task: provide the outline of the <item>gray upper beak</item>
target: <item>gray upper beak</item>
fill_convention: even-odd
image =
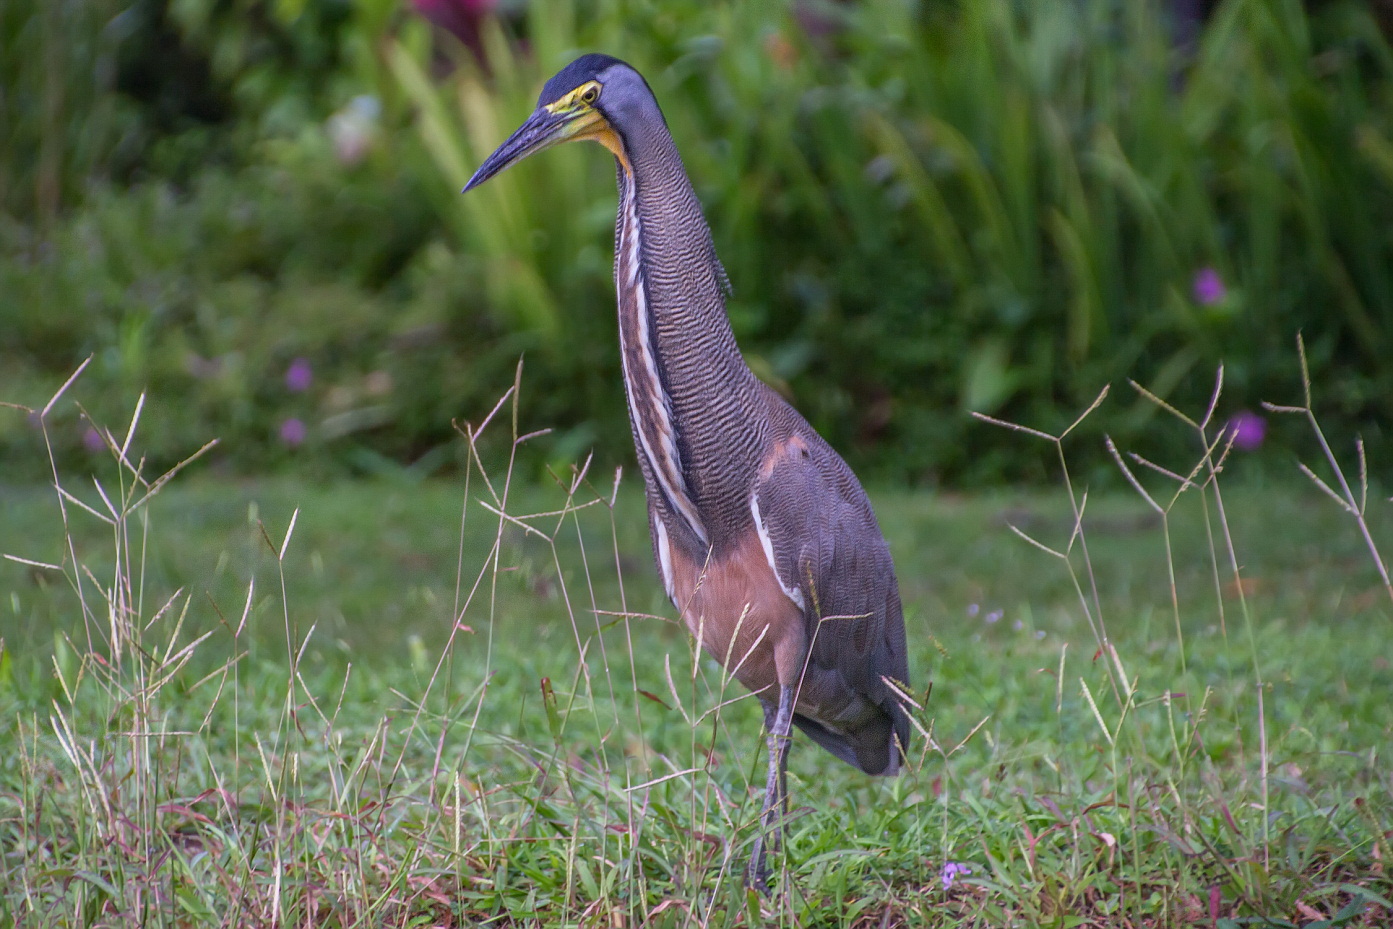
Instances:
[[[574,116],[568,113],[554,113],[542,107],[534,111],[518,129],[483,162],[461,191],[466,192],[478,186],[514,163],[568,138],[566,131]]]

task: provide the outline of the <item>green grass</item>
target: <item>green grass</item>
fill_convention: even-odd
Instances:
[[[774,895],[762,900],[740,886],[763,785],[759,709],[692,647],[655,584],[640,495],[632,481],[523,478],[484,454],[488,466],[448,482],[230,481],[192,470],[137,507],[145,485],[115,459],[95,475],[59,474],[61,488],[7,487],[0,495],[0,551],[56,567],[0,561],[0,704],[8,721],[0,757],[0,920],[27,925],[705,925],[1233,925],[1384,925],[1390,916],[1389,836],[1393,826],[1390,620],[1393,602],[1354,520],[1309,484],[1264,485],[1230,455],[1222,494],[1212,480],[1184,492],[1162,516],[1135,493],[1085,500],[1082,489],[966,497],[887,492],[873,495],[899,566],[916,688],[934,682],[905,777],[872,781],[799,740],[791,758],[792,818]],[[1370,538],[1386,547],[1393,536],[1389,507],[1377,495],[1367,508]],[[945,890],[940,874],[949,861],[972,869]],[[1179,451],[1168,467],[1186,470],[1198,455]],[[1085,511],[1079,537],[1070,494]]]

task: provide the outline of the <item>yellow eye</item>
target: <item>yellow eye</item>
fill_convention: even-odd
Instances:
[[[599,93],[599,87],[592,84],[583,90],[580,97],[581,101],[587,105],[592,104],[598,99]]]

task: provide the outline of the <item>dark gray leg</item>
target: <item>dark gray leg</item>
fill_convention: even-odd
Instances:
[[[794,701],[794,692],[792,686],[782,686],[780,690],[779,702],[776,710],[768,703],[764,703],[768,746],[768,771],[760,834],[756,838],[747,875],[747,883],[761,890],[767,889],[771,874],[767,861],[766,847],[780,849],[782,836],[782,815],[787,813],[786,769]]]
[[[791,741],[791,708],[790,706],[789,718],[782,728],[785,737],[782,744],[782,752],[780,756],[778,794],[781,802],[780,807],[782,815],[786,817],[788,813],[789,803],[786,776],[787,757]],[[779,730],[778,717],[779,705],[765,702],[762,706],[764,712],[766,732],[772,733]],[[771,848],[777,851],[782,835],[782,828],[774,837],[775,841]],[[790,704],[793,702],[790,696]]]

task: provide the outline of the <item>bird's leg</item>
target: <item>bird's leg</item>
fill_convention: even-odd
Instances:
[[[767,848],[771,847],[777,851],[781,846],[783,824],[782,817],[787,811],[787,793],[786,772],[794,699],[793,686],[781,686],[779,702],[776,710],[768,703],[764,704],[768,745],[768,770],[760,833],[756,838],[747,876],[747,883],[761,889],[767,888],[770,876],[767,860]]]
[[[784,701],[782,692],[780,705],[768,704],[763,705],[766,730],[769,734],[768,739],[769,753],[772,759],[777,747],[779,760],[777,794],[780,815],[786,818],[788,811],[788,796],[786,770],[788,753],[791,742],[792,688],[783,688],[788,694],[788,699]],[[766,783],[765,826],[775,821],[775,813],[768,801],[771,785]],[[780,846],[782,831],[781,827],[774,837],[772,848],[777,851]],[[786,710],[784,721],[779,723],[781,710]]]

